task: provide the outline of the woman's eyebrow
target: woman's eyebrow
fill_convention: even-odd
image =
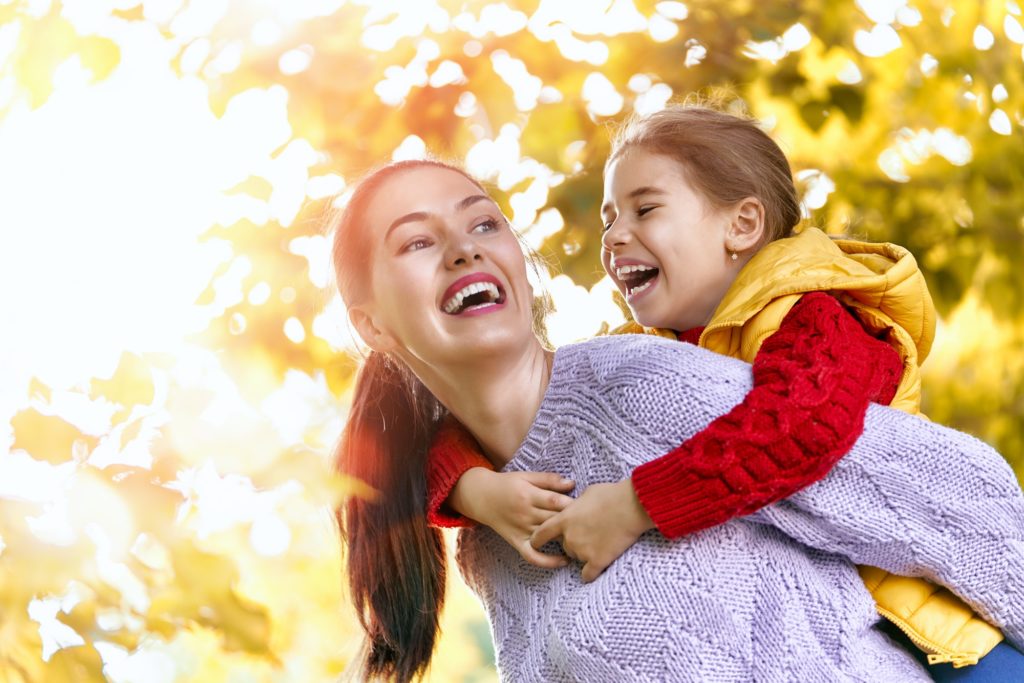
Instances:
[[[666,191],[654,186],[643,186],[633,190],[627,194],[626,199],[632,199],[646,195],[662,195],[666,194]],[[605,214],[612,209],[612,205],[611,201],[606,201],[602,206],[600,210],[601,214]]]
[[[385,234],[385,239],[387,239],[391,232],[398,227],[407,223],[426,220],[431,215],[427,212],[417,211],[401,216],[391,223]],[[455,204],[455,211],[462,211],[474,204],[480,201],[490,201],[491,197],[481,194],[466,197]]]
[[[426,212],[413,212],[398,218],[390,224],[385,234],[385,239],[387,239],[394,230],[400,226],[407,223],[426,220],[430,215]]]
[[[478,194],[467,197],[458,202],[455,207],[457,211],[461,211],[480,201],[492,201],[489,196],[482,194]]]

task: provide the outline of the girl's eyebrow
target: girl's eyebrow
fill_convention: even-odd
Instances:
[[[398,218],[390,224],[385,234],[386,240],[393,230],[406,223],[421,221],[426,220],[430,215],[429,213],[420,211],[407,214]],[[455,204],[455,211],[459,212],[480,201],[490,201],[491,197],[481,194],[467,196]]]
[[[643,186],[633,190],[627,194],[626,199],[632,199],[646,195],[663,195],[667,193],[663,190],[653,186]],[[602,215],[611,209],[611,201],[606,201],[601,208]]]

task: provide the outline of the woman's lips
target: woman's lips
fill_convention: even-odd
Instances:
[[[442,296],[440,307],[443,313],[456,316],[475,315],[492,312],[504,306],[505,294],[503,287],[497,278],[490,274],[481,272],[469,274],[457,280],[447,288]]]

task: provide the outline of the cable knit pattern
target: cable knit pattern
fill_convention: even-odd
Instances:
[[[488,611],[503,681],[927,681],[928,675],[912,658],[877,629],[878,615],[853,563],[868,563],[902,574],[925,576],[949,586],[1004,632],[1017,648],[1024,646],[1024,498],[1010,468],[996,452],[976,439],[897,411],[873,405],[867,412],[865,433],[827,477],[789,498],[750,516],[672,541],[656,531],[647,532],[593,584],[581,583],[578,565],[552,571],[533,567],[489,528],[475,527],[460,531],[458,565]],[[549,386],[535,421],[507,470],[547,470],[575,478],[578,491],[594,483],[619,481],[650,456],[692,437],[744,399],[752,386],[751,366],[692,346],[653,337],[632,335],[595,339],[558,350]]]
[[[902,373],[902,361],[893,347],[868,335],[857,320],[832,296],[816,291],[802,297],[787,316],[782,327],[764,342],[753,364],[753,388],[741,403],[669,453],[634,470],[633,483],[642,505],[663,534],[671,538],[698,531],[757,510],[787,496],[822,478],[850,448],[862,430],[865,411],[871,401],[887,404],[894,395]]]

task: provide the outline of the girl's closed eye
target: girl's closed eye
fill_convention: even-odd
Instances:
[[[636,212],[638,217],[643,217],[651,211],[658,207],[655,205],[645,205],[638,208]]]

